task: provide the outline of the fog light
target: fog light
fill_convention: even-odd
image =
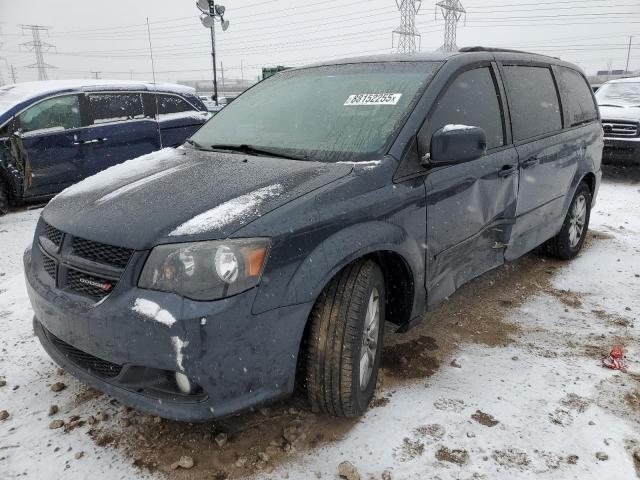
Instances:
[[[185,394],[189,394],[193,392],[194,388],[194,384],[190,381],[188,377],[182,373],[176,371],[175,376],[175,380],[178,387],[181,392]]]

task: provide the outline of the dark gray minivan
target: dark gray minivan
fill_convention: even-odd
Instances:
[[[223,416],[289,395],[297,382],[306,389],[313,410],[352,417],[365,411],[375,389],[386,321],[405,331],[422,320],[428,310],[469,280],[543,244],[548,253],[564,260],[576,256],[582,247],[600,180],[603,133],[592,91],[579,67],[553,58],[528,53],[475,47],[451,54],[387,55],[340,60],[284,71],[256,85],[211,119],[181,147],[165,149],[109,169],[61,192],[42,212],[32,247],[25,252],[24,263],[36,334],[52,359],[79,378],[128,405],[168,418],[191,421]]]

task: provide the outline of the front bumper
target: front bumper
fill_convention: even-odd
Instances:
[[[640,137],[626,139],[605,137],[604,141],[603,158],[603,162],[608,163],[619,163],[640,164]]]
[[[134,408],[167,418],[183,421],[198,421],[221,417],[283,397],[291,393],[294,386],[298,351],[306,320],[312,305],[302,304],[279,308],[255,315],[251,311],[257,288],[227,299],[211,302],[196,302],[171,294],[140,289],[133,287],[113,293],[96,305],[79,302],[43,282],[31,267],[31,254],[29,249],[24,256],[27,290],[34,312],[34,330],[48,354],[60,365],[83,381]],[[194,395],[185,395],[168,389],[164,372],[182,372],[202,388]],[[133,307],[137,299],[144,299],[155,303],[175,318],[175,323],[168,325],[134,311]],[[90,362],[94,358],[102,362],[100,369]],[[116,365],[115,376],[109,372],[110,364]]]

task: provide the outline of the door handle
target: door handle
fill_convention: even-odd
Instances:
[[[539,160],[537,156],[533,156],[521,163],[522,168],[525,169],[533,167],[537,164]]]
[[[99,143],[103,143],[107,141],[109,139],[105,138],[96,138],[96,139],[81,141],[75,141],[71,144],[76,145],[95,144]]]
[[[506,177],[516,173],[518,168],[514,165],[512,165],[507,164],[502,166],[500,170],[498,171],[498,175],[501,177]]]

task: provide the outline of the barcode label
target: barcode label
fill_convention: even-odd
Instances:
[[[344,104],[346,106],[369,105],[396,105],[401,97],[402,93],[378,93],[376,94],[353,94],[348,97]]]

